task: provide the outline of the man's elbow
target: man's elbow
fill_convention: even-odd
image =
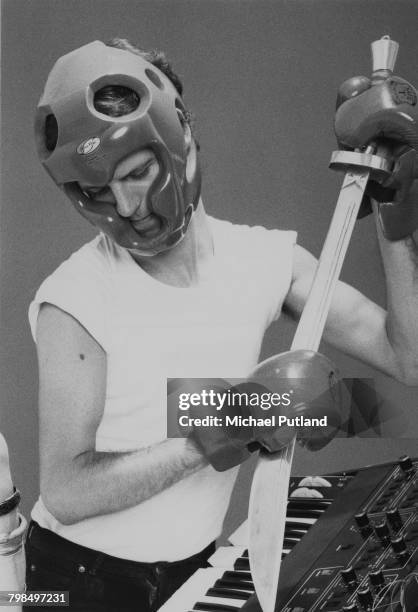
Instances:
[[[84,518],[80,513],[80,506],[76,504],[74,498],[70,494],[69,488],[65,486],[61,486],[54,483],[48,483],[48,482],[41,486],[41,495],[43,503],[50,514],[60,523],[67,526],[76,524]]]

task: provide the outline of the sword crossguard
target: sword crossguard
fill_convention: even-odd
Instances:
[[[391,175],[392,162],[386,158],[381,156],[366,152],[352,151],[337,150],[332,153],[329,166],[333,170],[346,172],[349,171],[357,171],[363,169],[370,170],[372,179],[382,182]]]

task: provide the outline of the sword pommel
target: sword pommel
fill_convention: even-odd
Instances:
[[[374,83],[385,79],[393,72],[399,48],[399,44],[386,35],[380,39],[371,43],[372,61],[372,70],[373,74],[372,79],[372,83]]]

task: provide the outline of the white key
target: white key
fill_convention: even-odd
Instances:
[[[292,492],[290,496],[292,498],[323,498],[323,496],[321,492],[316,490],[317,489],[309,488],[305,486],[306,487],[299,487]]]
[[[214,567],[228,569],[233,569],[234,562],[240,557],[241,557],[246,548],[245,546],[223,546],[218,548],[212,556],[207,561]]]
[[[312,525],[316,523],[317,519],[315,518],[304,518],[290,517],[286,517],[286,523],[291,523],[292,525],[303,524],[303,523]]]
[[[194,605],[205,591],[213,585],[218,576],[219,572],[219,568],[206,568],[197,570],[173,595],[159,610],[159,612],[185,612],[190,609],[192,609]]]
[[[209,588],[213,587],[216,580],[220,578],[225,570],[224,568],[215,568],[198,569],[159,610],[159,612],[187,612],[192,609],[196,602],[205,602],[222,604],[240,607],[243,606],[246,600],[221,597],[207,596],[205,594]],[[247,592],[253,594],[253,588]]]
[[[319,476],[307,476],[300,481],[298,485],[300,487],[330,487],[333,485],[327,480]]]

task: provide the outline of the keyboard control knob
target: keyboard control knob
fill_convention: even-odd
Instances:
[[[379,539],[384,542],[388,540],[390,535],[390,533],[386,520],[384,520],[374,526],[375,532]]]
[[[368,575],[371,584],[375,590],[379,590],[384,586],[385,582],[385,580],[382,569],[377,569],[379,570],[370,571]]]
[[[353,567],[349,565],[349,567],[340,571],[340,574],[342,578],[346,585],[350,587],[354,587],[357,583],[357,576],[355,571]]]
[[[358,527],[363,531],[365,529],[370,528],[370,524],[369,517],[368,518],[367,512],[362,512],[355,514],[354,518],[356,522]]]
[[[401,556],[405,555],[406,552],[407,554],[407,547],[404,539],[403,536],[399,536],[399,537],[391,539],[390,543],[392,547],[393,550],[397,556]]]
[[[351,604],[348,604],[344,606],[343,605],[342,612],[358,612],[358,607],[356,602],[352,602]]]
[[[413,463],[411,459],[408,455],[403,455],[399,460],[399,464],[401,468],[405,473],[407,475],[411,475],[414,471],[414,467]]]
[[[399,512],[398,508],[395,508],[391,509],[386,512],[386,516],[391,526],[396,530],[400,529],[401,528],[403,523],[402,518]]]
[[[366,610],[371,610],[373,606],[374,600],[374,598],[371,592],[369,587],[364,587],[358,591],[357,594],[358,600],[362,607]]]

